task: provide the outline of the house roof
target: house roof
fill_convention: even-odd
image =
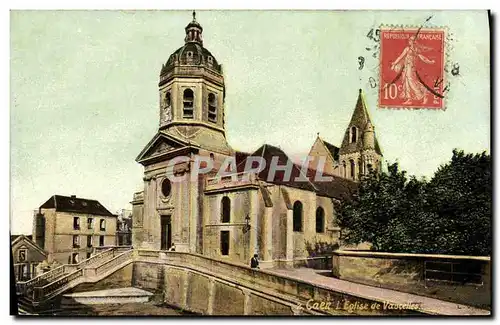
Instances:
[[[11,238],[11,242],[13,242],[18,238],[22,236],[23,236],[29,239],[30,240],[32,240],[32,235],[12,235],[10,236]]]
[[[48,209],[55,208],[56,211],[63,212],[68,212],[86,214],[106,216],[116,216],[108,210],[101,204],[97,200],[78,198],[75,196],[70,196],[54,195],[45,202],[45,203],[40,206],[41,209]]]
[[[32,235],[11,235],[11,247],[13,247],[18,243],[22,241],[27,245],[30,246],[38,251],[43,255],[47,256],[47,253],[39,246],[32,240]]]

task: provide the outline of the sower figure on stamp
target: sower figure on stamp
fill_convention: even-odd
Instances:
[[[259,269],[258,255],[257,254],[253,254],[255,255],[251,258],[251,268],[255,268]]]
[[[433,49],[428,47],[418,44],[415,36],[411,36],[408,40],[408,44],[400,55],[391,65],[391,69],[399,73],[402,72],[402,84],[403,90],[400,97],[406,100],[403,104],[411,104],[413,100],[422,100],[424,105],[427,103],[427,91],[425,87],[418,78],[416,68],[417,58],[428,64],[432,64],[435,62],[419,53]]]

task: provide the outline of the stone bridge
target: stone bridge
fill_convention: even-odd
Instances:
[[[341,286],[330,286],[318,281],[309,281],[289,275],[284,270],[256,270],[237,263],[209,258],[199,254],[150,250],[135,250],[128,248],[111,248],[75,265],[65,265],[43,274],[27,282],[16,284],[20,308],[26,310],[33,307],[47,311],[57,308],[58,298],[64,293],[70,291],[95,290],[99,288],[135,287],[152,292],[157,300],[172,306],[194,313],[206,315],[379,315],[396,314],[400,315],[437,314],[424,309],[406,308],[372,308],[373,304],[383,304],[375,297],[368,297],[355,290],[347,290]],[[400,300],[395,302],[403,305],[409,302]],[[467,313],[467,308],[461,312]]]

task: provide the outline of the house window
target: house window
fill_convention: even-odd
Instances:
[[[355,143],[357,140],[357,129],[354,125],[352,128],[351,126],[351,143]]]
[[[25,249],[20,249],[18,252],[18,261],[21,262],[22,262],[26,261],[27,255],[27,250]]]
[[[346,162],[344,161],[342,162],[343,170],[343,177],[346,178],[347,178],[347,171]]]
[[[80,247],[79,242],[79,236],[77,235],[73,235],[73,248],[78,248]]]
[[[78,264],[79,262],[79,254],[77,253],[73,253],[71,256],[71,264]]]
[[[211,122],[216,123],[217,121],[217,99],[214,93],[209,93],[208,98],[208,120]]]
[[[319,233],[324,233],[324,211],[322,207],[318,207],[316,211],[316,232]]]
[[[222,198],[221,203],[221,212],[222,214],[221,219],[222,223],[229,223],[230,221],[230,199],[226,196]]]
[[[93,237],[90,235],[88,235],[87,238],[87,247],[92,247],[93,245]]]
[[[167,92],[165,96],[165,107],[170,107],[171,105],[171,96],[170,92]]]
[[[99,246],[104,246],[104,236],[100,235],[102,236],[99,236]]]
[[[185,89],[183,95],[183,117],[186,118],[193,118],[194,114],[193,112],[194,104],[194,94],[192,90],[190,89]]]
[[[350,160],[350,175],[351,179],[354,179],[355,177],[355,164],[354,160]]]
[[[229,255],[229,231],[221,231],[220,235],[220,243],[221,255]]]
[[[296,232],[301,232],[302,230],[302,204],[300,201],[296,201],[293,206],[293,231]]]
[[[80,230],[80,218],[78,217],[74,217],[73,220],[73,229],[76,230]]]
[[[93,229],[93,218],[87,218],[87,229]]]
[[[23,264],[22,266],[21,264],[20,276],[20,280],[27,280],[29,279],[29,275],[28,266],[27,264]]]
[[[105,231],[106,225],[106,221],[105,219],[101,219],[100,222],[100,229],[101,231]]]

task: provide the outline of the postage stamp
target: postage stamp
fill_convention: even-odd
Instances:
[[[445,74],[445,62],[446,34],[444,29],[404,28],[385,27],[380,29],[380,60],[379,107],[392,108],[437,109],[445,109],[445,93],[446,89]]]

